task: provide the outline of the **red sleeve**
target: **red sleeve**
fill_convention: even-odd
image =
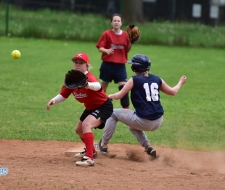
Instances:
[[[106,48],[107,38],[107,31],[105,31],[100,38],[96,45],[96,46],[99,50],[100,47]]]
[[[65,85],[63,85],[60,91],[60,93],[64,98],[68,98],[72,92],[71,90],[65,87]]]
[[[98,79],[90,72],[87,73],[88,81],[89,82],[98,82]]]

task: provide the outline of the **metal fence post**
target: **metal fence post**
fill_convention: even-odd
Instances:
[[[8,33],[8,27],[9,13],[9,6],[10,0],[6,0],[6,25],[5,34],[7,37]]]

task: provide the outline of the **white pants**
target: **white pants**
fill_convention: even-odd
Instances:
[[[117,122],[119,121],[127,125],[129,129],[137,139],[140,144],[144,147],[146,148],[150,145],[150,141],[146,136],[144,131],[153,131],[157,129],[161,126],[163,120],[163,116],[155,120],[150,120],[141,118],[137,116],[134,110],[124,109],[120,108],[122,109],[114,109],[112,116],[107,120],[105,125],[104,132],[102,140],[103,143],[108,143],[112,136],[115,131]]]

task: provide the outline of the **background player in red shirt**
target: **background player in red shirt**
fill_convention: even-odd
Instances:
[[[114,80],[115,83],[118,83],[119,89],[120,90],[122,89],[125,84],[127,80],[127,74],[125,64],[127,61],[128,52],[130,51],[132,45],[130,42],[127,32],[121,30],[122,23],[120,14],[114,14],[111,19],[111,24],[112,28],[110,30],[106,30],[102,35],[96,45],[98,49],[102,54],[101,58],[103,62],[102,63],[100,69],[100,78],[102,82],[101,83],[103,90],[107,91],[108,83]],[[129,97],[127,93],[121,100],[120,102],[123,108],[129,108]]]
[[[47,104],[47,110],[50,110],[50,106],[64,101],[72,94],[77,101],[84,104],[85,109],[80,117],[80,119],[77,124],[75,131],[80,137],[80,138],[84,143],[86,148],[84,152],[79,153],[74,156],[82,158],[81,161],[77,161],[75,165],[88,166],[94,166],[94,157],[97,153],[94,147],[94,136],[92,132],[92,128],[103,128],[107,119],[110,117],[113,111],[113,106],[111,101],[109,100],[97,79],[93,74],[88,71],[89,66],[90,67],[88,55],[84,53],[77,53],[72,59],[74,64],[74,68],[83,72],[88,78],[88,84],[86,87],[73,89],[69,89],[64,85],[63,85],[59,94],[50,100]]]

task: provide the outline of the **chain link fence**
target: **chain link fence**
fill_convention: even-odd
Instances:
[[[194,22],[198,22],[209,25],[219,25],[225,23],[225,0],[161,0],[142,0],[143,4],[143,16],[146,21],[165,21]],[[124,0],[61,0],[0,0],[0,3],[9,3],[19,8],[27,10],[49,9],[63,11],[70,11],[76,13],[89,13],[98,14],[110,17],[114,13],[118,13],[122,14],[123,10],[126,9],[126,5],[124,4]]]

